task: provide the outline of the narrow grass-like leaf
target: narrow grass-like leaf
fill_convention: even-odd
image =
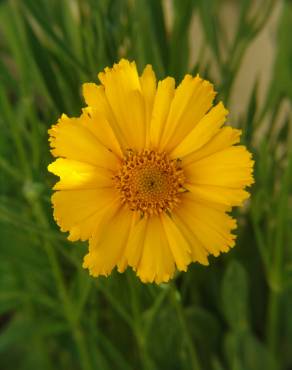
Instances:
[[[169,45],[169,73],[179,80],[181,79],[184,73],[183,71],[188,71],[189,49],[190,37],[189,30],[192,18],[193,12],[193,0],[173,0],[174,14],[174,18]]]

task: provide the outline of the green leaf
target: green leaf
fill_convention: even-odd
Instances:
[[[140,69],[144,68],[146,64],[152,64],[158,76],[161,77],[165,74],[165,68],[162,54],[158,44],[161,43],[161,39],[155,31],[155,20],[158,16],[162,17],[161,11],[154,15],[155,7],[153,3],[146,0],[141,0],[139,1],[135,1],[131,13],[131,29],[133,41],[133,56],[137,61]],[[161,19],[159,28],[163,24],[163,20]],[[167,49],[167,45],[165,45],[165,49]]]
[[[220,362],[218,358],[214,358],[213,360],[212,358],[212,369],[215,370],[225,370],[221,363]]]
[[[276,59],[274,64],[273,73],[263,109],[262,116],[272,107],[275,107],[283,97],[288,97],[291,101],[292,97],[292,67],[291,63],[292,55],[292,40],[290,36],[290,32],[292,19],[292,5],[291,1],[284,1],[278,28],[277,41],[277,50]]]
[[[216,343],[219,337],[220,328],[218,322],[214,316],[209,312],[204,309],[199,307],[194,306],[186,309],[186,316],[190,330],[193,336],[198,342],[204,343],[204,347],[210,346],[211,349]],[[212,336],[208,335],[212,332]]]
[[[247,279],[246,272],[242,265],[238,261],[233,260],[229,265],[226,270],[223,278],[221,290],[222,298],[222,310],[226,320],[232,329],[240,331],[245,330],[248,326],[248,284]]]
[[[7,324],[1,334],[0,339],[0,354],[7,350],[11,347],[24,341],[29,338],[33,330],[32,323],[28,320],[24,318],[19,317],[11,320]]]
[[[241,359],[241,347],[242,333],[229,332],[225,337],[224,344],[224,350],[225,356],[229,365],[229,368],[233,370],[245,370],[245,369],[242,364]]]
[[[190,35],[189,31],[193,13],[193,0],[173,0],[174,14],[174,19],[172,28],[171,32],[169,58],[169,73],[173,76],[178,80],[180,80],[188,69],[190,45]]]
[[[218,0],[200,0],[196,2],[199,10],[200,18],[204,31],[206,39],[214,54],[214,56],[218,59],[219,63],[221,58],[220,52],[218,38],[219,25],[217,16],[218,12]]]
[[[48,92],[48,94],[60,112],[66,111],[65,105],[62,94],[56,76],[56,74],[51,64],[52,59],[48,50],[41,45],[32,28],[28,21],[25,21],[27,34],[30,44],[33,55],[41,76],[44,82]]]
[[[261,369],[272,370],[279,368],[276,365],[275,360],[272,355],[269,351],[257,338],[252,335],[247,335],[244,339],[243,343],[242,352],[242,362],[244,365],[244,369],[263,370]]]
[[[248,369],[253,370],[263,370],[261,369],[273,370],[277,369],[275,360],[267,348],[253,335],[250,333],[247,332],[243,333],[228,333],[225,339],[224,347],[227,360],[231,369],[238,370],[244,370]]]
[[[250,97],[245,118],[242,140],[247,145],[249,145],[253,136],[255,120],[258,108],[258,103],[257,99],[258,95],[258,81],[255,81]]]
[[[48,13],[43,10],[47,6],[47,2],[37,3],[32,0],[27,0],[22,4],[23,8],[23,11],[26,12],[28,20],[31,16],[38,25],[41,31],[43,31],[39,33],[42,34],[46,37],[49,42],[49,44],[58,54],[63,56],[64,60],[69,64],[74,66],[79,73],[87,75],[89,69],[76,57],[74,53],[64,38],[64,36],[59,34],[52,25],[52,19],[55,15],[49,18]],[[54,9],[49,7],[50,10]]]

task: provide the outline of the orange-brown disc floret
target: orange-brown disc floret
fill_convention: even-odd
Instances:
[[[158,214],[162,212],[170,212],[179,202],[179,194],[185,190],[183,186],[184,182],[184,175],[179,160],[170,160],[165,153],[159,153],[153,150],[145,150],[139,153],[129,150],[123,160],[120,170],[114,178],[116,186],[120,193],[122,201],[127,204],[132,211],[139,211],[143,214]]]

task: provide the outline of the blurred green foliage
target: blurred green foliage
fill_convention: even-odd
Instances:
[[[0,169],[0,368],[8,370],[56,369],[61,370],[134,370],[138,369],[199,370],[276,370],[292,368],[292,235],[291,228],[292,150],[291,121],[292,77],[292,1],[259,0],[256,7],[253,0],[239,0],[233,2],[237,9],[237,24],[231,40],[227,41],[222,22],[218,16],[228,0],[170,0],[171,26],[165,21],[169,18],[164,1],[154,0],[1,0],[0,5]],[[77,116],[83,103],[80,93],[81,82],[96,80],[97,72],[124,56],[136,60],[140,70],[150,62],[160,78],[169,74],[179,79],[187,72],[198,73],[216,82],[219,95],[227,105],[246,50],[265,26],[276,5],[281,7],[278,31],[275,36],[276,57],[270,85],[263,105],[258,105],[258,81],[256,81],[244,114],[233,124],[244,128],[243,141],[253,152],[256,160],[255,179],[251,201],[243,211],[238,212],[239,223],[237,247],[228,254],[212,260],[209,268],[193,264],[187,273],[178,275],[174,282],[161,286],[141,284],[130,270],[122,275],[115,272],[108,278],[91,279],[80,265],[87,245],[69,244],[53,222],[50,201],[51,188],[55,179],[47,173],[46,166],[51,161],[47,141],[47,129],[62,112]],[[190,45],[198,47],[191,25],[195,14],[199,17],[204,39],[199,59],[194,62],[190,56]],[[291,105],[283,116],[283,104]],[[206,48],[212,57],[205,61]]]

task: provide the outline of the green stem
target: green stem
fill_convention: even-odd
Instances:
[[[288,225],[288,205],[289,192],[292,176],[292,150],[288,155],[288,161],[286,170],[282,180],[282,184],[279,197],[278,207],[276,215],[277,224],[276,227],[276,237],[275,239],[269,283],[270,287],[270,294],[268,306],[267,337],[269,348],[274,357],[277,359],[280,339],[279,335],[280,333],[280,304],[283,286],[284,256],[284,247],[285,225]]]
[[[86,346],[83,334],[78,323],[74,320],[73,311],[64,283],[63,278],[56,254],[53,245],[46,239],[44,239],[44,247],[48,257],[50,263],[60,299],[63,305],[64,315],[66,319],[71,330],[80,359],[81,368],[84,370],[91,370],[92,368],[90,362],[88,351]],[[30,202],[35,216],[40,226],[47,230],[49,225],[44,212],[40,203],[38,200],[32,201]]]
[[[172,302],[177,314],[182,330],[184,334],[184,339],[188,350],[190,355],[191,363],[191,369],[194,370],[201,370],[201,368],[198,357],[197,352],[191,337],[185,315],[184,309],[179,298],[180,295],[174,283],[171,283],[171,287],[172,291],[171,298]]]
[[[268,325],[267,329],[268,343],[269,348],[272,354],[276,354],[277,349],[278,335],[279,317],[278,312],[279,314],[279,294],[280,293],[275,290],[271,289],[270,294],[268,305]]]
[[[2,88],[0,88],[0,105],[3,112],[3,116],[7,123],[9,127],[11,135],[15,145],[16,152],[18,156],[20,166],[24,175],[28,178],[30,173],[29,162],[27,159],[27,154],[24,147],[24,144],[20,135],[16,122],[14,122],[14,118],[11,105],[6,95],[6,94]],[[4,164],[6,170],[7,172],[8,168],[7,163]],[[12,173],[10,167],[10,175]],[[3,159],[2,161],[2,167],[3,165]]]
[[[116,314],[118,314],[133,331],[134,327],[131,316],[128,311],[124,309],[118,300],[114,296],[111,292],[111,290],[104,287],[102,283],[98,280],[96,280],[95,285],[98,291],[101,292],[108,301],[113,309],[115,310]]]
[[[149,356],[147,349],[147,340],[143,326],[142,316],[141,314],[141,310],[139,306],[136,288],[133,286],[133,282],[129,273],[127,276],[130,295],[132,313],[133,317],[133,333],[136,339],[142,368],[145,370],[153,370],[155,367]]]
[[[17,181],[22,181],[23,179],[21,175],[14,167],[9,164],[9,162],[4,159],[5,158],[0,157],[0,168]]]
[[[45,344],[45,340],[41,333],[35,330],[32,334],[32,338],[34,349],[37,355],[36,360],[40,367],[41,366],[42,370],[46,370],[53,369],[52,362],[52,358],[51,360],[50,355],[48,352]],[[22,296],[22,302],[23,306],[27,311],[27,313],[30,318],[31,322],[36,318],[37,314],[33,304],[31,294],[27,295],[28,294],[16,293],[18,294],[14,297],[18,299]],[[30,278],[25,275],[24,278],[24,283],[27,291],[33,291],[32,286],[32,282]],[[39,362],[41,357],[41,363]]]

